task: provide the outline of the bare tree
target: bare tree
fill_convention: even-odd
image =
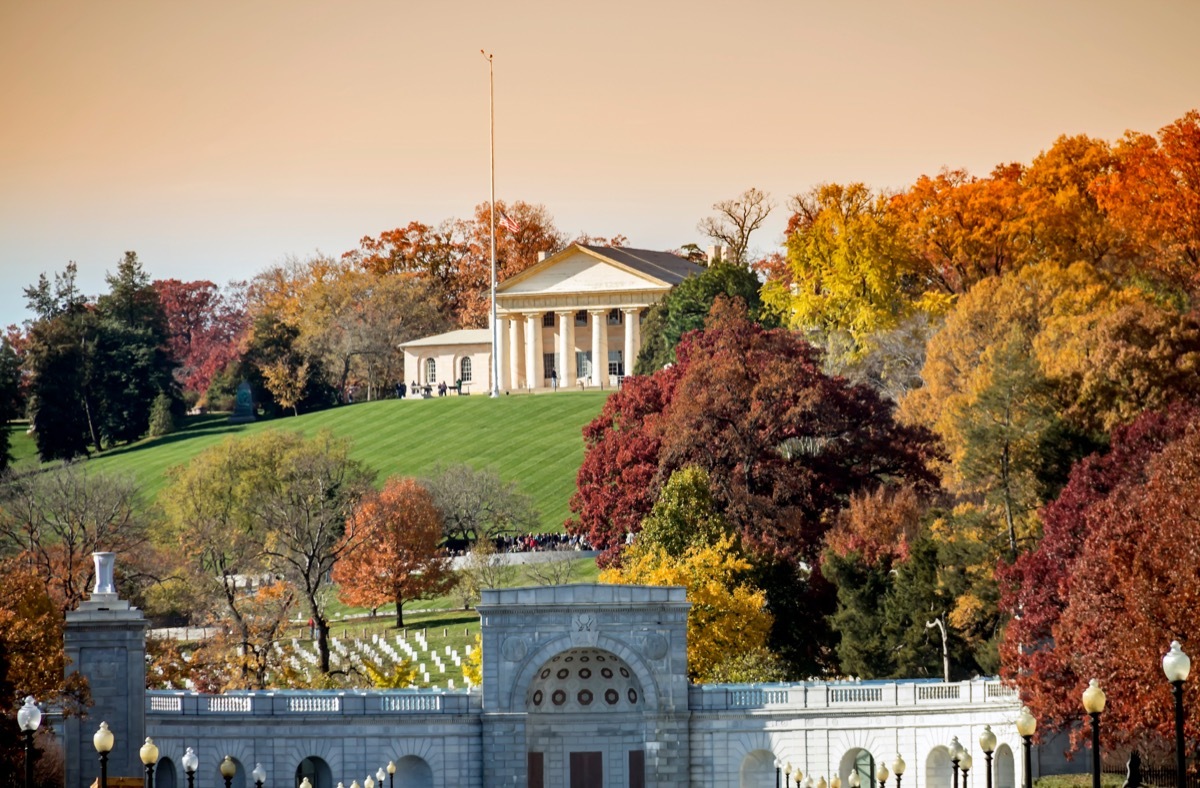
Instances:
[[[700,221],[697,227],[701,232],[714,241],[728,247],[730,258],[725,261],[747,266],[750,237],[768,217],[775,205],[768,193],[752,187],[735,198],[717,202],[712,207],[717,213]]]
[[[530,554],[530,562],[527,566],[527,573],[532,580],[540,585],[564,585],[570,583],[576,573],[577,568],[575,564],[575,551],[566,545],[559,545],[549,552],[542,552]]]
[[[483,539],[476,542],[466,556],[465,565],[459,571],[459,579],[456,589],[456,594],[464,609],[479,601],[481,589],[497,588],[508,585],[516,574],[516,567],[507,561],[505,554],[498,552],[490,539]]]
[[[533,529],[538,520],[538,515],[529,496],[519,491],[514,482],[503,481],[493,469],[477,470],[468,465],[460,464],[444,468],[435,468],[433,477],[423,484],[433,496],[435,505],[442,515],[447,537],[475,541],[491,540],[497,536]]]

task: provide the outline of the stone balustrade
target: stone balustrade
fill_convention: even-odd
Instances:
[[[873,708],[938,707],[942,708],[989,705],[1019,705],[1015,689],[995,680],[975,680],[954,683],[887,681],[742,685],[692,685],[689,689],[689,707],[694,711],[712,711],[750,709],[769,709],[779,711]]]
[[[367,715],[424,714],[467,714],[480,708],[480,696],[461,691],[423,690],[365,691],[264,691],[210,695],[186,691],[151,690],[146,693],[146,719],[159,720],[182,716],[266,717],[296,715],[362,716]]]

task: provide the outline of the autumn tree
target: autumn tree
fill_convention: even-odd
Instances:
[[[698,223],[698,230],[713,241],[728,248],[730,258],[724,262],[745,267],[750,263],[750,239],[753,233],[760,228],[774,208],[774,203],[768,193],[753,187],[734,198],[719,201],[712,206],[715,215],[704,218]]]
[[[338,597],[348,605],[375,608],[390,602],[396,604],[396,627],[403,627],[403,606],[407,603],[444,594],[454,582],[447,555],[442,546],[443,532],[442,519],[429,492],[413,478],[392,477],[381,492],[368,494],[357,506],[350,518],[355,522],[346,530],[358,540],[334,567],[333,579],[338,585]]]
[[[772,616],[767,612],[765,594],[746,580],[750,563],[737,555],[732,536],[720,537],[714,544],[689,547],[680,557],[671,557],[662,547],[636,544],[627,549],[621,568],[610,568],[601,573],[600,582],[619,584],[674,586],[685,586],[691,607],[688,614],[688,675],[694,681],[705,682],[716,667],[733,656],[764,648],[772,625]]]
[[[248,326],[248,318],[237,287],[224,294],[214,282],[203,280],[185,282],[175,279],[155,280],[152,285],[158,294],[167,322],[168,347],[178,366],[176,376],[185,391],[201,395],[207,392],[214,376],[222,369],[239,357],[240,341]]]
[[[499,552],[491,539],[479,539],[472,544],[461,567],[457,571],[455,592],[464,610],[477,603],[481,596],[481,590],[502,587],[509,584],[516,574],[516,567],[507,561],[505,555]]]
[[[1119,228],[1128,233],[1151,267],[1168,281],[1194,290],[1200,277],[1200,111],[1192,110],[1159,131],[1157,137],[1143,133],[1129,132],[1116,144],[1112,171],[1095,179],[1091,188],[1099,205]]]
[[[793,214],[788,226],[786,269],[764,286],[764,300],[785,317],[787,325],[807,332],[811,339],[833,350],[839,337],[846,337],[849,345],[838,356],[856,357],[868,350],[868,336],[897,327],[900,321],[918,311],[938,316],[950,306],[946,292],[920,274],[917,259],[900,239],[897,221],[885,195],[874,192],[859,182],[846,185],[826,184],[792,198],[790,204]]]
[[[227,630],[218,625],[214,634],[208,637],[191,653],[187,662],[188,677],[199,691],[214,693],[240,689],[260,690],[269,688],[293,686],[303,683],[285,661],[279,647],[289,633],[289,616],[297,601],[296,591],[289,583],[268,581],[242,592],[238,609],[240,628]]]
[[[718,509],[712,495],[708,472],[697,466],[686,466],[674,472],[663,486],[650,512],[642,522],[638,540],[644,549],[653,546],[661,548],[669,557],[680,558],[688,547],[699,545],[713,545],[723,536],[733,536],[730,526]]]
[[[1067,607],[1084,601],[1076,590],[1080,558],[1084,552],[1105,549],[1108,511],[1106,502],[1140,494],[1149,477],[1151,460],[1193,430],[1198,414],[1193,406],[1176,405],[1164,412],[1146,412],[1131,424],[1114,430],[1110,450],[1087,457],[1075,466],[1062,492],[1041,513],[1043,534],[1035,549],[1022,554],[1015,563],[1000,567],[1001,609],[1011,617],[1000,645],[1004,676],[1019,683],[1024,699],[1038,710],[1040,719],[1056,729],[1075,719],[1077,711],[1072,688],[1085,686],[1093,667],[1076,659],[1070,646],[1059,640]],[[1140,525],[1157,531],[1158,514]],[[1147,538],[1146,533],[1132,537],[1137,542]],[[1127,574],[1132,568],[1124,566],[1118,574]],[[1164,627],[1161,640],[1170,640]]]

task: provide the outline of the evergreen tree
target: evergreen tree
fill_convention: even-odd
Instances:
[[[10,437],[7,424],[21,414],[20,377],[20,360],[15,350],[7,340],[0,340],[0,474],[7,470],[11,462]]]

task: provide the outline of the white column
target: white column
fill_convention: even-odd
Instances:
[[[538,312],[525,313],[526,347],[526,387],[532,389],[542,388],[544,379],[542,357],[542,313]]]
[[[623,358],[624,374],[628,376],[633,374],[633,369],[637,355],[640,351],[640,331],[639,318],[640,308],[636,307],[623,308],[624,332],[624,349]]]
[[[509,390],[520,390],[522,383],[523,350],[522,333],[524,325],[520,314],[511,314],[508,319],[509,329],[509,346],[507,355],[509,362]]]
[[[574,312],[569,311],[565,312],[555,312],[558,319],[558,327],[557,372],[560,387],[573,387],[575,380],[574,323]]]
[[[589,315],[592,331],[592,376],[591,385],[598,387],[603,387],[607,384],[608,372],[607,310],[589,310]]]
[[[496,342],[495,352],[497,353],[496,363],[489,366],[489,392],[493,383],[490,379],[493,372],[497,372],[500,378],[495,383],[496,388],[501,391],[508,390],[509,385],[508,381],[509,377],[507,345],[508,341],[508,317],[501,315],[497,315]]]

